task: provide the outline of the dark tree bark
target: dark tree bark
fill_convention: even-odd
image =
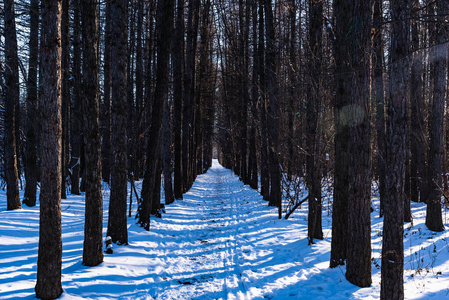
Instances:
[[[210,15],[212,2],[210,0],[206,0],[202,6],[201,15],[200,43],[199,52],[199,73],[197,82],[198,88],[199,106],[197,109],[199,112],[197,123],[197,132],[198,130],[197,141],[200,145],[197,157],[197,170],[200,175],[207,171],[211,164],[211,158],[209,158],[211,151],[210,149],[212,141],[213,113],[213,103],[214,75],[212,58],[213,28]]]
[[[157,159],[157,164],[154,185],[150,199],[152,200],[151,207],[151,215],[153,215],[160,218],[161,217],[159,213],[160,208],[161,204],[161,194],[162,172],[162,163],[161,154],[159,151],[159,156]],[[161,143],[158,145],[161,146]]]
[[[309,192],[308,234],[308,240],[309,244],[313,244],[315,239],[323,239],[321,218],[322,214],[321,210],[321,192],[320,139],[320,133],[318,129],[318,121],[321,108],[321,95],[322,81],[320,77],[322,66],[322,34],[324,21],[323,8],[323,0],[310,0],[309,5],[310,24],[309,27],[309,38],[310,54],[309,52],[310,79],[307,96],[308,100],[306,105],[307,125],[307,156],[306,160],[307,170],[307,184]]]
[[[157,68],[156,75],[157,81],[155,91],[149,137],[149,141],[147,152],[147,165],[142,190],[142,200],[139,204],[138,213],[138,223],[146,230],[150,230],[150,213],[152,209],[152,203],[153,189],[155,188],[156,176],[160,176],[160,168],[158,168],[158,157],[160,153],[160,144],[159,140],[163,114],[164,104],[166,97],[168,97],[168,89],[170,49],[173,29],[173,20],[174,0],[158,0],[157,11]]]
[[[271,0],[265,0],[265,20],[267,45],[265,61],[266,61],[267,81],[267,92],[269,101],[268,120],[269,131],[268,132],[269,159],[270,181],[270,196],[269,205],[278,207],[278,216],[280,220],[282,217],[282,203],[281,199],[282,195],[281,186],[281,178],[278,154],[278,98],[278,86],[276,70],[276,55],[275,36]]]
[[[411,160],[410,158],[411,201],[416,202],[422,201],[423,185],[423,180],[425,176],[425,152],[427,143],[425,137],[425,120],[424,122],[425,107],[423,89],[423,63],[421,59],[422,53],[420,50],[420,40],[419,25],[418,21],[420,5],[418,0],[413,0],[411,3],[412,6],[411,11],[412,15],[411,24],[411,45],[413,56],[410,79],[411,126],[410,130]]]
[[[164,184],[165,204],[169,204],[173,203],[175,199],[174,197],[172,176],[173,172],[172,166],[171,143],[170,108],[168,101],[168,97],[166,97],[164,106],[165,106],[163,114],[163,120],[162,143],[162,148],[163,170]]]
[[[112,106],[112,137],[111,150],[112,154],[111,175],[111,189],[107,235],[111,237],[113,242],[119,244],[127,244],[128,242],[126,207],[127,203],[127,145],[128,141],[127,134],[127,107],[128,103],[127,98],[127,73],[128,55],[127,51],[128,15],[128,0],[115,0],[110,2],[111,18],[111,59],[115,62],[111,64]]]
[[[352,283],[361,287],[367,287],[371,285],[371,227],[370,214],[371,204],[370,200],[371,190],[370,165],[370,79],[369,73],[372,19],[372,1],[359,0],[354,2],[353,26],[359,28],[350,34],[350,42],[352,46],[351,59],[352,73],[350,77],[352,86],[349,106],[345,107],[342,112],[346,117],[349,128],[349,143],[348,147],[349,161],[349,173],[351,177],[349,185],[348,210],[348,238],[346,278]]]
[[[84,122],[85,160],[85,176],[86,180],[85,185],[86,190],[85,201],[85,219],[83,253],[83,264],[87,266],[95,266],[103,262],[102,241],[103,210],[102,191],[101,162],[101,144],[99,122],[99,90],[98,73],[97,50],[98,41],[97,30],[97,5],[95,0],[84,0],[82,7],[82,26],[83,48],[83,94],[82,105]]]
[[[387,173],[386,180],[386,193],[384,207],[384,218],[381,272],[381,299],[404,299],[403,278],[404,259],[403,242],[403,226],[404,220],[403,209],[404,205],[405,171],[406,134],[407,124],[407,93],[409,42],[409,38],[407,22],[408,15],[407,0],[391,0],[391,16],[392,20],[390,60],[390,92],[388,104],[386,158]]]
[[[251,123],[249,147],[248,164],[248,168],[250,184],[251,188],[258,190],[258,173],[257,154],[256,141],[257,135],[256,133],[258,116],[257,109],[257,104],[259,97],[258,83],[259,75],[258,39],[257,30],[258,19],[257,8],[257,1],[253,0],[251,4],[252,6],[253,29],[252,33],[253,45],[253,58],[254,56],[253,65],[252,80],[251,84],[252,96],[250,105],[251,107]]]
[[[376,122],[377,144],[377,165],[379,180],[380,215],[382,218],[383,214],[383,207],[385,195],[385,137],[385,102],[384,95],[383,72],[384,51],[382,41],[382,27],[383,22],[382,9],[382,0],[375,0],[374,5],[373,25],[374,31],[373,44],[374,58],[373,56],[374,68],[374,79],[376,103]]]
[[[332,226],[331,254],[330,265],[331,268],[343,265],[347,257],[348,229],[348,217],[349,169],[349,157],[348,153],[349,133],[348,125],[345,121],[342,113],[344,109],[349,103],[351,88],[350,82],[346,79],[351,69],[350,60],[350,45],[347,41],[347,35],[352,25],[352,20],[353,2],[349,0],[334,0],[333,5],[335,16],[335,61],[336,67],[335,71],[336,89],[334,104],[334,122],[336,131],[334,140],[335,144],[334,183]]]
[[[41,39],[42,45],[40,54],[41,62],[41,85],[42,89],[41,100],[41,140],[42,145],[41,156],[42,162],[41,171],[40,210],[39,243],[37,269],[37,282],[35,287],[36,297],[44,299],[57,299],[63,292],[61,281],[62,252],[61,229],[61,207],[60,203],[61,189],[61,136],[62,132],[61,113],[61,30],[60,26],[61,18],[61,1],[45,0],[41,2],[42,21]]]
[[[82,86],[81,83],[82,79],[81,72],[81,49],[80,36],[81,32],[80,21],[81,15],[80,0],[73,0],[73,56],[73,60],[72,71],[74,80],[73,81],[73,88],[72,117],[71,115],[72,123],[71,127],[72,131],[71,139],[72,157],[70,166],[71,168],[71,194],[80,195],[80,182],[81,148],[82,142],[81,135],[82,131],[80,119],[81,117],[81,90]]]
[[[127,76],[127,99],[128,103],[127,126],[128,142],[127,140],[128,154],[128,161],[127,159],[128,167],[128,175],[130,179],[134,180],[134,174],[133,169],[135,165],[135,150],[136,146],[135,141],[133,134],[134,130],[133,131],[136,118],[134,100],[135,91],[134,86],[135,80],[134,76],[135,72],[135,68],[136,38],[136,26],[135,22],[136,14],[136,1],[128,1],[129,9],[129,16],[127,19],[129,23],[128,27],[129,31],[128,42],[128,53]]]
[[[136,37],[136,59],[135,72],[136,76],[135,83],[135,116],[133,132],[129,132],[128,135],[133,137],[133,165],[131,171],[135,176],[133,177],[138,179],[141,172],[141,167],[143,152],[143,147],[144,143],[142,131],[143,131],[143,101],[144,97],[143,82],[143,42],[142,44],[143,36],[143,18],[145,14],[144,11],[144,0],[138,0],[136,4],[137,8]]]
[[[4,131],[5,166],[5,170],[7,189],[7,210],[12,210],[22,208],[19,197],[18,176],[18,159],[16,146],[16,142],[19,137],[16,134],[16,115],[16,110],[18,106],[20,94],[19,85],[19,77],[17,45],[17,40],[15,18],[14,0],[5,0],[4,5],[5,12],[4,17],[5,55],[5,82],[6,86],[5,97]]]
[[[259,102],[261,139],[260,162],[261,184],[261,194],[264,200],[269,200],[270,190],[270,179],[268,159],[267,130],[267,126],[266,87],[265,64],[265,28],[264,9],[264,5],[261,1],[259,4],[259,41],[258,48],[259,70],[260,72],[259,77],[260,97]]]
[[[26,183],[23,203],[28,206],[36,206],[37,177],[37,126],[37,107],[38,103],[37,96],[37,77],[38,57],[39,45],[38,47],[39,37],[39,0],[32,0],[30,4],[30,50],[29,54],[27,92],[26,145],[25,179]]]
[[[238,113],[239,114],[238,125],[240,130],[239,135],[240,161],[240,169],[239,171],[241,180],[246,184],[249,183],[247,171],[247,139],[248,131],[247,133],[248,121],[248,105],[249,99],[248,89],[249,57],[248,50],[249,28],[249,18],[247,14],[250,8],[247,2],[243,0],[239,0],[239,24],[240,34],[238,38],[238,47],[239,53],[238,57],[239,81],[240,95]],[[274,46],[274,28],[273,30],[273,48]],[[275,59],[274,53],[275,49],[273,49],[273,59]],[[274,60],[272,65],[274,66]],[[274,67],[273,72],[275,72]]]
[[[106,4],[105,20],[104,47],[104,77],[103,88],[104,90],[102,106],[102,137],[103,141],[102,146],[102,172],[103,180],[109,184],[111,183],[111,111],[111,89],[112,85],[111,78],[111,68],[112,64],[111,55],[111,50],[113,39],[112,40],[113,22],[111,14],[111,1],[107,1]]]
[[[62,87],[61,91],[62,97],[62,145],[61,176],[61,198],[66,200],[66,182],[70,153],[70,100],[70,35],[69,29],[70,27],[69,5],[70,6],[69,0],[63,0],[62,5],[61,28],[61,34],[62,56],[61,60],[62,76]]]
[[[189,1],[188,10],[186,53],[186,64],[184,76],[183,102],[182,133],[182,160],[183,184],[184,192],[188,191],[193,183],[193,172],[192,163],[195,158],[192,151],[193,135],[193,112],[195,89],[195,63],[197,43],[199,11],[200,0]]]
[[[289,37],[289,59],[288,76],[289,80],[288,95],[288,137],[287,146],[288,156],[286,164],[287,168],[287,174],[290,180],[293,175],[297,175],[297,167],[294,167],[295,163],[295,145],[294,143],[295,139],[294,124],[295,110],[296,94],[298,91],[298,70],[297,61],[296,38],[297,31],[296,26],[296,18],[297,10],[295,0],[289,0],[289,10],[288,14],[290,30]]]
[[[443,188],[442,181],[442,164],[443,142],[443,131],[444,105],[445,101],[447,80],[446,81],[447,63],[447,59],[448,51],[446,46],[440,46],[447,42],[449,34],[447,25],[444,25],[444,19],[449,7],[449,0],[441,0],[436,2],[437,8],[437,22],[435,23],[437,40],[437,47],[435,47],[434,76],[434,80],[432,108],[430,119],[430,140],[428,170],[428,192],[426,218],[426,225],[430,230],[439,232],[444,230],[441,207],[442,205],[441,200]]]
[[[178,0],[176,13],[176,27],[172,51],[173,53],[172,57],[173,75],[173,92],[174,112],[173,121],[174,143],[174,195],[175,199],[182,199],[183,189],[183,174],[182,165],[183,167],[182,158],[182,137],[181,133],[182,119],[183,89],[183,82],[182,80],[184,72],[184,0]]]

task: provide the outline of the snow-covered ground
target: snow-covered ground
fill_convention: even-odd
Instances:
[[[378,299],[380,292],[380,260],[382,223],[377,210],[372,213],[372,287],[361,289],[347,282],[344,275],[345,267],[329,269],[331,230],[331,218],[327,211],[323,212],[324,239],[311,246],[307,246],[307,207],[306,203],[287,220],[277,220],[277,208],[270,208],[257,192],[242,184],[237,177],[214,161],[213,166],[206,174],[199,176],[191,190],[186,194],[183,201],[177,201],[166,208],[166,212],[161,219],[152,219],[150,233],[135,225],[134,217],[128,219],[130,244],[126,246],[114,246],[114,254],[105,256],[104,263],[96,267],[86,267],[82,265],[82,252],[84,208],[83,196],[71,196],[62,202],[63,264],[62,269],[63,299],[316,299]],[[22,210],[6,211],[6,200],[5,191],[0,191],[0,299],[33,299],[34,295],[38,241],[39,207],[29,208],[25,206]],[[414,225],[406,225],[404,242],[405,248],[405,294],[407,299],[449,299],[449,232],[433,233],[427,230],[424,224],[425,216],[425,205],[413,203]],[[107,225],[109,190],[104,191],[104,233]],[[449,231],[449,211],[444,213],[445,226]],[[136,209],[134,197],[133,216]],[[379,205],[374,199],[374,208]]]

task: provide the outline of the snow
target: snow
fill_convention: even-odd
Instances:
[[[104,263],[96,267],[86,267],[82,265],[84,213],[84,197],[71,195],[62,202],[63,263],[62,268],[63,299],[378,299],[380,292],[380,261],[382,226],[382,219],[378,217],[378,200],[374,197],[373,204],[376,209],[372,214],[372,287],[360,289],[345,280],[345,266],[329,269],[331,233],[331,217],[328,211],[323,212],[323,227],[325,239],[309,247],[307,240],[307,202],[298,208],[289,220],[277,220],[277,208],[269,207],[257,192],[242,184],[232,172],[223,168],[214,160],[212,168],[205,174],[199,176],[192,188],[181,200],[167,206],[162,219],[152,218],[150,233],[135,225],[134,217],[128,218],[129,246],[114,246],[114,255],[105,254]],[[0,191],[0,299],[34,299],[38,238],[39,206],[13,211],[6,211],[6,191]],[[425,228],[425,204],[413,203],[414,225],[405,224],[405,269],[404,278],[406,299],[440,299],[449,298],[449,232],[435,233],[431,232]],[[109,190],[104,190],[104,239],[107,225]],[[446,210],[443,216],[447,230],[449,217]],[[133,214],[137,211],[134,203]]]

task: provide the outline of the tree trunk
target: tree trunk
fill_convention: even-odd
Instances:
[[[270,194],[269,205],[278,207],[278,216],[280,220],[282,212],[281,207],[282,203],[281,199],[282,195],[281,186],[281,178],[278,154],[278,90],[278,86],[276,70],[276,59],[275,36],[271,0],[265,0],[265,20],[267,47],[265,61],[266,61],[267,81],[267,89],[269,105],[268,114],[268,124],[269,128],[268,135],[269,157],[270,185]]]
[[[83,96],[82,103],[84,123],[85,157],[85,189],[86,193],[85,198],[85,219],[83,253],[83,264],[87,266],[95,266],[103,262],[102,239],[103,212],[102,189],[101,164],[101,144],[99,122],[99,92],[98,73],[97,50],[98,41],[97,32],[97,5],[95,0],[84,0],[82,7],[82,24],[83,46]]]
[[[184,181],[183,186],[185,193],[189,190],[193,182],[193,172],[192,163],[195,158],[192,150],[193,136],[193,112],[195,89],[195,65],[197,42],[198,24],[200,0],[189,1],[188,10],[187,35],[186,52],[186,66],[184,76],[184,84],[183,97],[184,101],[183,106],[182,144],[182,168]]]
[[[135,66],[134,61],[135,63],[136,44],[135,46],[136,38],[136,27],[135,23],[136,11],[136,1],[128,1],[129,9],[129,14],[127,19],[129,23],[128,27],[129,31],[128,42],[128,53],[127,76],[127,101],[128,105],[127,110],[128,110],[127,117],[127,133],[128,137],[127,146],[128,150],[127,155],[128,157],[127,162],[128,176],[134,180],[134,174],[133,169],[135,165],[135,149],[137,146],[135,142],[135,136],[133,135],[136,121],[135,107],[134,102],[134,91],[135,93],[134,84],[135,80],[134,76],[135,72]]]
[[[128,135],[132,137],[134,146],[133,155],[133,166],[131,170],[134,174],[134,178],[139,178],[139,174],[141,174],[141,167],[144,141],[142,132],[143,124],[143,101],[144,97],[143,82],[143,42],[142,44],[143,37],[142,26],[143,28],[144,6],[144,0],[137,0],[137,9],[136,48],[136,65],[135,72],[136,76],[135,83],[135,112],[133,133],[129,132]]]
[[[73,98],[72,117],[71,115],[72,123],[71,127],[72,129],[71,142],[72,146],[71,173],[71,194],[80,195],[80,180],[81,158],[81,152],[83,140],[81,138],[82,129],[81,126],[81,108],[80,110],[81,102],[81,90],[82,86],[81,65],[81,52],[80,33],[81,35],[80,19],[81,7],[80,0],[73,0],[73,56],[73,60],[72,71],[74,80],[73,87]]]
[[[342,113],[349,103],[351,88],[351,83],[346,79],[351,69],[350,62],[350,46],[346,39],[346,35],[350,30],[352,23],[353,2],[346,0],[336,0],[333,2],[334,12],[336,17],[335,24],[335,56],[336,90],[334,104],[334,122],[336,131],[334,140],[335,146],[334,184],[333,203],[331,252],[330,267],[333,268],[343,264],[347,257],[348,231],[348,223],[349,161],[348,149],[349,139],[349,130],[348,125],[345,121]]]
[[[62,56],[61,60],[62,76],[62,88],[61,92],[62,96],[62,138],[61,181],[61,198],[66,200],[66,182],[70,152],[70,100],[70,65],[70,34],[69,30],[70,26],[70,17],[69,12],[70,0],[63,0],[62,3],[61,30],[61,34]]]
[[[16,110],[18,106],[20,94],[19,85],[19,76],[17,48],[17,41],[15,19],[14,1],[10,0],[5,0],[4,4],[5,12],[4,26],[5,46],[5,81],[6,85],[5,98],[4,128],[5,170],[7,189],[7,210],[12,210],[22,208],[19,197],[18,176],[18,160],[16,142],[19,137],[16,134]]]
[[[405,171],[406,134],[407,124],[407,94],[409,39],[407,22],[408,16],[407,0],[393,0],[391,4],[392,24],[391,34],[390,92],[388,104],[386,157],[387,174],[386,179],[386,191],[384,207],[384,220],[382,249],[381,290],[381,299],[404,299],[403,278],[404,257],[403,244],[403,228],[404,218],[403,209],[404,205]]]
[[[163,170],[164,183],[165,203],[166,205],[173,203],[175,199],[174,197],[172,181],[172,175],[173,171],[172,168],[171,141],[170,110],[170,106],[168,102],[168,97],[166,97],[165,102],[165,106],[163,114],[163,121],[162,144],[162,148]]]
[[[247,17],[247,13],[250,9],[248,3],[244,3],[244,0],[239,0],[239,22],[240,36],[238,37],[239,51],[238,60],[239,58],[240,96],[238,112],[240,116],[238,121],[240,129],[239,134],[240,162],[240,178],[245,184],[249,183],[247,172],[247,139],[248,131],[247,133],[248,113],[248,97],[249,99],[248,90],[248,59],[249,61],[248,48],[249,18]],[[274,29],[273,31],[273,40],[274,38]]]
[[[26,180],[25,192],[23,202],[26,206],[36,206],[37,176],[37,151],[36,146],[37,127],[36,123],[38,119],[36,115],[38,102],[37,95],[37,75],[39,43],[39,0],[32,0],[30,4],[30,50],[28,68],[27,96],[26,143],[25,182]]]
[[[287,173],[290,180],[294,176],[298,176],[295,157],[295,131],[294,133],[296,92],[298,94],[298,68],[297,63],[296,36],[297,32],[296,25],[296,16],[297,12],[295,0],[289,0],[289,10],[288,14],[290,26],[290,33],[289,37],[290,41],[289,50],[289,59],[288,76],[289,80],[288,95],[288,133],[287,150],[288,156],[286,164],[287,168]]]
[[[175,199],[183,199],[183,184],[182,141],[181,128],[182,124],[183,86],[182,80],[184,72],[184,0],[178,0],[177,8],[176,27],[172,51],[173,53],[172,57],[173,75],[173,91],[174,113],[173,120],[174,142],[174,195]]]
[[[112,68],[111,52],[112,42],[115,40],[111,38],[113,29],[114,31],[111,7],[111,1],[107,1],[106,4],[105,28],[104,39],[105,46],[104,59],[104,77],[103,88],[102,117],[103,124],[102,125],[102,172],[103,180],[109,184],[111,183],[111,90],[112,86],[111,77],[111,66]]]
[[[373,44],[374,58],[373,56],[374,66],[374,80],[376,100],[376,122],[377,144],[377,164],[379,180],[380,217],[383,217],[383,207],[385,195],[385,137],[385,102],[384,95],[383,72],[383,68],[384,54],[382,42],[382,27],[383,23],[382,8],[382,0],[375,0],[374,6],[373,25],[374,31]]]
[[[249,172],[250,180],[250,187],[257,190],[258,186],[258,175],[257,156],[256,139],[257,137],[256,132],[258,116],[257,111],[257,104],[259,97],[258,85],[259,67],[259,56],[258,58],[259,51],[258,47],[257,24],[258,20],[257,7],[257,1],[253,0],[251,4],[252,6],[253,28],[252,36],[254,48],[253,51],[254,61],[253,59],[252,86],[252,96],[250,105],[251,107],[251,128],[249,146],[248,168]]]
[[[39,243],[37,269],[37,282],[35,287],[36,297],[44,299],[57,299],[63,292],[61,281],[62,251],[61,228],[61,207],[60,203],[61,189],[61,149],[62,145],[61,102],[61,32],[60,24],[61,18],[61,1],[47,1],[42,1],[42,22],[41,38],[42,44],[40,56],[41,60],[41,85],[42,89],[41,100],[41,140],[42,145],[41,152],[42,166],[40,197]]]
[[[324,18],[323,11],[323,1],[317,1],[311,0],[309,3],[309,12],[310,20],[309,39],[310,51],[309,55],[310,63],[310,80],[308,90],[307,113],[307,157],[306,161],[307,167],[307,184],[309,192],[308,232],[308,240],[309,244],[314,244],[313,239],[323,239],[321,216],[321,191],[320,134],[318,128],[318,121],[321,108],[321,95],[322,81],[320,77],[322,62],[322,34]]]
[[[371,285],[371,231],[370,212],[371,206],[370,197],[371,193],[370,160],[370,77],[369,73],[372,19],[372,1],[359,0],[354,2],[353,26],[357,26],[361,29],[353,31],[349,34],[350,44],[354,45],[350,54],[352,58],[351,90],[350,103],[340,113],[344,114],[349,130],[349,143],[348,147],[349,161],[349,173],[351,177],[349,185],[348,210],[348,233],[347,266],[346,278],[352,283],[361,287],[367,287]]]
[[[442,164],[443,142],[443,129],[444,107],[446,91],[446,72],[447,70],[446,63],[448,51],[446,46],[440,46],[446,43],[448,35],[448,26],[444,24],[445,15],[449,7],[449,0],[441,0],[436,3],[438,18],[435,24],[437,37],[435,50],[434,75],[434,84],[431,119],[430,122],[430,136],[428,180],[428,191],[426,221],[426,225],[430,230],[439,232],[445,230],[442,219],[441,200],[443,187],[442,184]]]
[[[173,29],[173,20],[174,0],[158,0],[157,11],[157,67],[156,76],[157,80],[154,98],[154,104],[152,108],[152,114],[151,123],[149,131],[149,141],[147,152],[147,165],[142,190],[142,199],[138,209],[138,223],[146,230],[150,230],[150,213],[152,209],[153,191],[155,187],[156,176],[160,176],[157,157],[160,155],[160,132],[162,121],[164,105],[165,100],[168,95],[168,89],[170,49]]]
[[[128,103],[126,90],[127,84],[127,67],[128,61],[127,44],[128,22],[127,18],[128,14],[128,0],[115,0],[110,3],[111,17],[111,36],[115,37],[111,39],[111,57],[114,62],[111,66],[112,104],[112,130],[111,151],[112,155],[111,174],[111,189],[107,235],[111,237],[113,242],[119,244],[128,244],[127,221],[126,211],[127,199],[127,144],[128,140],[127,136],[127,107]]]
[[[258,47],[259,69],[260,72],[259,77],[260,95],[259,108],[260,114],[261,148],[260,153],[261,193],[264,200],[269,200],[270,190],[269,183],[270,185],[270,177],[268,166],[267,127],[267,118],[266,95],[265,59],[265,35],[264,6],[261,2],[259,5],[259,42]]]

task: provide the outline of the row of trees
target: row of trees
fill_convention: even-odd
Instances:
[[[214,30],[212,25],[213,11],[211,1],[149,1],[110,0],[99,4],[95,1],[66,0],[54,1],[42,0],[4,1],[4,41],[0,82],[4,106],[4,170],[2,174],[7,186],[7,210],[22,208],[19,196],[19,179],[23,169],[26,183],[23,205],[36,206],[37,185],[40,181],[40,230],[36,297],[46,299],[57,298],[62,293],[61,278],[61,198],[65,198],[67,190],[74,194],[85,193],[86,203],[83,265],[94,266],[103,262],[102,231],[103,215],[102,182],[111,186],[107,235],[117,244],[127,244],[127,205],[128,183],[143,177],[142,193],[138,199],[137,221],[145,230],[150,230],[150,215],[158,212],[161,200],[161,173],[164,179],[165,203],[169,204],[189,190],[197,175],[204,172],[211,166],[215,84],[218,70],[214,64]]]
[[[150,216],[160,208],[161,178],[163,173],[166,205],[183,196],[198,175],[210,168],[214,143],[223,165],[234,170],[243,182],[260,191],[264,199],[282,215],[282,194],[292,183],[304,180],[309,192],[308,242],[323,238],[321,222],[322,204],[322,183],[325,177],[333,178],[333,210],[331,268],[347,263],[346,279],[359,286],[369,286],[371,282],[371,249],[370,234],[371,182],[377,180],[384,223],[382,259],[382,299],[403,298],[403,223],[412,221],[410,201],[427,202],[427,226],[433,231],[442,231],[441,198],[449,189],[446,174],[449,137],[448,120],[444,121],[447,89],[447,1],[359,0],[237,0],[145,1],[109,0],[98,4],[94,1],[4,0],[4,61],[1,65],[0,85],[4,102],[4,177],[7,184],[8,209],[20,209],[19,174],[25,169],[25,193],[23,204],[36,205],[37,182],[41,182],[40,200],[41,218],[37,296],[45,298],[57,297],[62,291],[60,284],[61,237],[60,226],[60,198],[65,198],[68,186],[73,194],[86,193],[86,222],[83,263],[92,266],[102,262],[102,180],[111,187],[108,233],[116,244],[127,244],[126,215],[127,182],[144,177],[136,218],[143,228],[150,230]]]
[[[380,215],[384,216],[381,299],[403,299],[403,223],[412,221],[410,203],[421,201],[427,204],[426,226],[433,231],[444,231],[442,216],[442,196],[448,197],[447,164],[449,122],[447,118],[447,43],[449,36],[447,15],[448,1],[413,1],[391,0],[354,1],[350,0],[268,1],[230,1],[217,1],[219,16],[217,20],[220,30],[219,59],[221,72],[217,102],[218,127],[217,137],[222,165],[234,170],[245,183],[257,188],[259,174],[262,197],[278,208],[281,217],[281,186],[288,197],[290,183],[304,178],[309,194],[308,236],[310,243],[323,238],[321,223],[321,205],[322,181],[329,175],[333,180],[333,207],[331,267],[346,264],[346,279],[360,287],[371,286],[371,183],[376,179],[380,197]]]

